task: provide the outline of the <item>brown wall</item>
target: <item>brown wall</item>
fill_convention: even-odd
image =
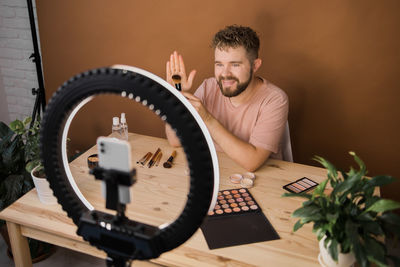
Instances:
[[[205,78],[213,75],[213,51],[208,47],[212,36],[218,30],[228,24],[239,24],[251,26],[261,35],[261,56],[264,64],[258,73],[284,89],[290,98],[290,112],[289,117],[295,162],[316,165],[311,159],[313,155],[322,155],[343,169],[353,163],[347,152],[353,149],[365,160],[371,175],[390,174],[399,177],[400,123],[399,87],[400,51],[399,21],[400,2],[396,0],[388,1],[363,0],[353,1],[321,1],[317,0],[289,1],[277,0],[241,1],[173,1],[150,0],[142,1],[108,1],[104,0],[88,1],[62,1],[42,0],[37,3],[39,25],[47,98],[66,80],[75,74],[88,69],[120,63],[140,67],[164,78],[165,63],[172,50],[177,49],[183,54],[189,69],[196,68],[198,72],[194,88]],[[71,130],[71,148],[82,149],[94,143],[95,135],[110,133],[111,117],[123,111],[127,112],[129,126],[132,131],[157,136],[164,136],[162,123],[157,117],[143,108],[116,98],[102,98],[97,100],[80,113]],[[384,188],[384,196],[399,200],[400,182],[393,186]]]

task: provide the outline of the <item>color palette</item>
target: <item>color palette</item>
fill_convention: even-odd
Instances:
[[[246,187],[239,189],[233,189],[223,190],[218,193],[217,202],[213,211],[209,213],[201,227],[201,228],[209,249],[214,249],[232,246],[275,240],[280,238],[275,230],[262,211],[260,207]]]
[[[231,215],[247,213],[260,212],[261,209],[250,193],[245,187],[240,189],[233,189],[223,190],[218,192],[217,202],[214,208],[215,209],[207,214],[212,217]]]
[[[306,177],[304,177],[288,184],[284,185],[283,188],[284,189],[292,193],[301,193],[309,190],[317,186],[318,184],[318,183]]]

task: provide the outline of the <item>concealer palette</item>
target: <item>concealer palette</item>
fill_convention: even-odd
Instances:
[[[210,212],[201,227],[201,230],[210,249],[214,249],[245,244],[275,240],[280,238],[275,230],[262,211],[260,207],[251,194],[248,189],[244,188],[234,189],[223,190],[218,193],[217,202],[213,211]]]
[[[207,214],[211,217],[214,217],[232,215],[247,213],[261,212],[261,210],[258,204],[254,199],[250,192],[245,187],[240,189],[233,189],[223,190],[218,193],[217,202],[214,208],[215,209]]]
[[[318,185],[318,183],[306,177],[304,177],[288,184],[284,185],[283,188],[284,189],[292,193],[300,193],[305,192],[312,189]]]

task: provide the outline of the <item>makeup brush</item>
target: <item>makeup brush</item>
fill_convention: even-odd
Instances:
[[[166,162],[163,163],[163,167],[166,168],[171,168],[172,166],[172,162],[174,158],[176,155],[176,151],[174,150],[171,155]]]
[[[139,162],[143,167],[147,161],[151,158],[152,154],[153,153],[149,152],[145,155],[145,158]]]
[[[150,160],[148,164],[149,169],[150,168],[152,167],[154,163],[156,158],[161,151],[161,150],[159,147],[156,152],[155,152],[153,156]]]
[[[172,79],[175,84],[176,89],[179,91],[181,91],[181,76],[177,74],[173,74],[175,75],[172,75]]]
[[[155,166],[157,167],[158,166],[162,156],[162,152],[160,152],[155,160]]]
[[[147,152],[141,159],[137,161],[137,164],[141,163],[147,158],[150,153],[151,155],[151,152]]]

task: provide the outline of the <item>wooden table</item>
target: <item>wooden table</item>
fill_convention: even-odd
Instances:
[[[319,252],[316,236],[311,231],[313,225],[306,225],[295,233],[291,232],[297,219],[290,217],[291,213],[301,205],[303,199],[280,197],[284,192],[282,186],[296,179],[306,176],[320,183],[326,176],[325,169],[270,159],[256,173],[255,185],[250,191],[281,238],[277,240],[211,250],[208,247],[200,229],[185,243],[176,249],[163,254],[150,262],[170,266],[302,266],[319,266],[317,257]],[[184,207],[189,186],[189,179],[185,171],[187,167],[186,157],[182,149],[178,149],[173,168],[165,169],[162,164],[173,150],[164,139],[135,134],[130,134],[129,138],[132,148],[132,160],[138,172],[138,181],[132,188],[133,199],[127,210],[128,217],[134,220],[157,225],[174,220]],[[26,236],[99,257],[105,258],[105,253],[89,245],[75,234],[77,228],[62,210],[60,205],[45,205],[40,202],[34,189],[0,213],[0,218],[6,221],[11,240],[16,266],[31,266]],[[104,210],[104,200],[101,195],[99,182],[89,175],[86,160],[89,155],[96,153],[96,147],[93,147],[71,163],[70,168],[82,193],[96,209]],[[218,153],[220,169],[220,190],[241,187],[231,183],[228,177],[234,173],[246,172],[223,153]],[[138,167],[136,161],[149,151],[154,152],[159,146],[163,153],[161,164],[157,167],[149,168]]]

